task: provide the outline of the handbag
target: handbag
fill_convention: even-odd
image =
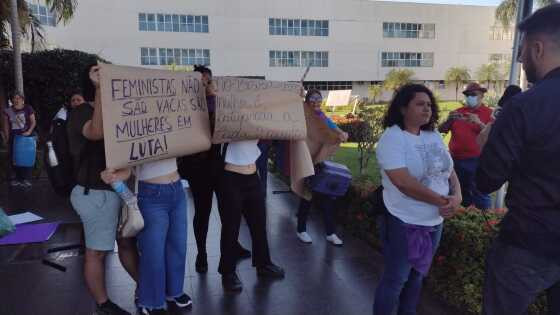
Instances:
[[[144,222],[143,217],[139,209],[138,205],[137,198],[135,198],[129,202],[124,204],[121,210],[118,227],[118,233],[121,238],[127,238],[136,236],[144,227]],[[136,174],[135,179],[135,184],[134,193],[136,197],[138,193],[138,178]]]
[[[2,209],[1,207],[0,209],[0,237],[1,237],[14,231],[15,227],[12,222]]]
[[[308,184],[312,191],[321,193],[329,196],[338,197],[345,195],[349,187],[352,180],[352,176],[350,170],[345,165],[329,161],[324,161],[315,166],[315,175],[311,176],[306,179]]]

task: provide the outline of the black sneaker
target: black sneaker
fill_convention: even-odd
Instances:
[[[186,294],[184,292],[181,296],[174,298],[166,298],[167,302],[175,304],[177,307],[182,308],[186,308],[192,305],[192,301],[190,297]]]
[[[145,308],[141,308],[140,313],[140,314],[145,315],[168,315],[169,313],[164,309],[157,309],[149,310]]]
[[[263,277],[274,278],[280,279],[285,277],[285,273],[283,269],[281,267],[277,266],[272,263],[269,264],[261,267],[257,267],[257,274],[259,277]]]
[[[206,273],[208,270],[207,256],[204,254],[197,254],[197,256],[195,264],[195,268],[196,272],[201,273]]]
[[[231,273],[233,274],[228,274],[222,275],[222,283],[223,287],[226,292],[238,292],[242,291],[242,284],[238,277],[236,273]]]
[[[246,259],[251,257],[251,251],[248,250],[241,246],[242,245],[238,243],[238,255],[239,259]]]
[[[97,305],[96,309],[93,315],[131,315],[131,314],[112,302],[112,301],[108,300],[108,301],[100,305]]]

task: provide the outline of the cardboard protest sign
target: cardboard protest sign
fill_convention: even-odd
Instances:
[[[340,106],[346,106],[350,103],[350,99],[352,90],[337,90],[333,91],[329,91],[326,105],[329,106],[333,107]]]
[[[221,143],[241,140],[262,139],[285,140],[301,140],[306,138],[306,128],[302,102],[299,93],[301,87],[300,83],[281,82],[252,79],[247,79],[228,77],[214,77],[217,89],[216,106],[216,122],[212,142]]]
[[[340,145],[340,141],[336,132],[328,127],[326,123],[309,107],[305,105],[305,116],[307,128],[307,136],[305,141],[297,142],[291,141],[290,146],[290,184],[292,191],[302,198],[309,200],[311,199],[311,192],[304,184],[304,178],[314,174],[313,166],[325,160],[335,153]]]
[[[204,88],[200,79],[200,74],[195,72],[179,72],[102,64],[100,71],[101,98],[107,168],[118,168],[136,165],[152,161],[187,155],[207,150],[210,146],[210,128]]]

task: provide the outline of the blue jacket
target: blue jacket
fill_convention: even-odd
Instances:
[[[500,226],[500,239],[512,245],[527,249],[540,256],[556,260],[560,263],[560,68],[556,68],[529,90],[514,97],[501,113],[491,130],[488,141],[482,152],[476,176],[477,187],[483,193],[490,193],[502,186],[505,182],[509,182],[506,201],[509,211]]]

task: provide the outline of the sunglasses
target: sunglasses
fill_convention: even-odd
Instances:
[[[308,100],[310,102],[322,102],[323,98],[320,96],[316,94],[315,94],[311,96],[310,96]]]

